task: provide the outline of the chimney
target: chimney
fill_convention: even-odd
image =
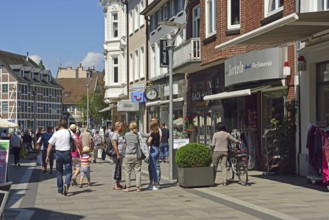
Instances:
[[[29,57],[29,52],[27,52],[26,61],[28,61]]]

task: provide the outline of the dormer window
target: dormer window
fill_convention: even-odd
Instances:
[[[24,77],[24,70],[21,69],[20,72],[20,77]]]

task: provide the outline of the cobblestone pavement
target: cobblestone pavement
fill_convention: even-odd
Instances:
[[[9,178],[14,182],[5,212],[5,220],[52,219],[131,219],[210,219],[329,219],[329,211],[327,207],[329,203],[328,191],[325,187],[308,183],[305,177],[278,176],[265,176],[259,171],[250,171],[250,185],[242,186],[236,181],[231,182],[227,186],[217,185],[213,187],[191,188],[183,188],[177,185],[176,181],[168,180],[169,168],[168,163],[161,163],[162,174],[161,187],[160,191],[150,191],[145,189],[148,182],[147,164],[143,164],[142,168],[143,172],[142,181],[144,190],[136,193],[134,186],[132,192],[126,193],[119,190],[112,190],[111,176],[112,170],[112,165],[110,160],[91,165],[92,186],[82,188],[70,187],[68,197],[57,195],[56,180],[55,174],[49,174],[43,175],[40,166],[36,166],[34,161],[25,160],[20,167],[10,166]]]

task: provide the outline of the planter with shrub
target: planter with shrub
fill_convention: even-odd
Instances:
[[[213,170],[210,166],[212,162],[212,154],[210,150],[206,145],[195,143],[190,143],[178,149],[176,153],[175,160],[177,164],[178,168],[178,182],[180,186],[185,187],[211,186],[214,185]]]

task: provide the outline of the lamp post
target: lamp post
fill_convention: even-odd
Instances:
[[[174,42],[179,33],[183,28],[186,25],[181,23],[165,21],[163,22],[159,22],[160,25],[171,27],[174,27],[178,29],[176,33],[173,38],[169,33],[168,36],[167,40],[168,58],[168,63],[169,85],[169,115],[168,119],[169,121],[168,125],[169,129],[169,179],[173,179],[174,177],[174,166],[173,161],[174,163],[173,150],[174,139],[173,136],[173,58]]]
[[[88,81],[89,78],[87,78],[86,86],[87,90],[87,128],[89,128],[89,79]],[[88,75],[86,76],[88,77]]]

